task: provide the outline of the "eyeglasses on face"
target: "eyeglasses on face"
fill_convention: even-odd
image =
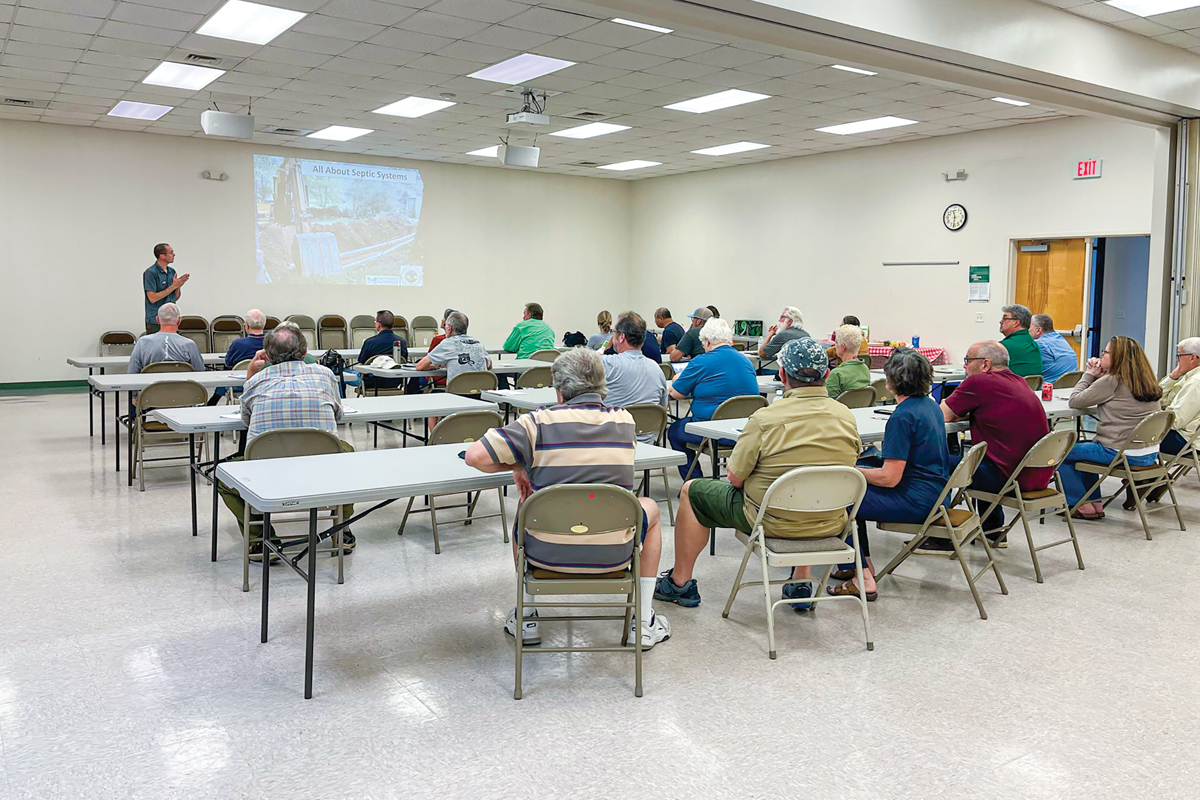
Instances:
[[[987,360],[987,357],[964,357],[963,361],[964,365],[970,362],[980,360]]]

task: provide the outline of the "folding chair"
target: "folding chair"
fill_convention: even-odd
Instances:
[[[895,401],[895,396],[893,392],[889,390],[887,383],[885,378],[881,378],[872,382],[871,386],[876,390],[876,404],[893,404]]]
[[[1172,484],[1176,483],[1192,469],[1196,469],[1198,478],[1200,478],[1200,455],[1196,452],[1200,444],[1200,426],[1191,437],[1187,437],[1182,430],[1178,431],[1185,440],[1186,444],[1177,454],[1166,459],[1163,463],[1171,474],[1170,476]]]
[[[637,436],[654,433],[656,445],[664,446],[667,427],[667,413],[665,408],[654,403],[642,403],[627,406],[626,410],[633,416]],[[662,476],[669,515],[670,525],[674,525],[673,504],[669,482],[668,471],[671,467],[665,467],[660,470]],[[637,489],[638,493],[644,492],[649,497],[650,470],[644,470],[642,484]]]
[[[544,367],[535,367],[526,371],[519,375],[515,383],[516,388],[521,389],[544,388],[552,386],[552,370],[550,366]]]
[[[503,425],[499,413],[488,410],[457,412],[441,419],[428,436],[428,445],[470,443],[478,440],[489,430]],[[435,554],[441,554],[438,521],[436,511],[463,508],[467,509],[467,516],[462,519],[445,521],[441,524],[461,523],[469,525],[473,520],[501,517],[503,528],[503,542],[509,542],[506,511],[502,486],[496,489],[500,507],[499,514],[475,515],[474,511],[481,492],[476,492],[474,498],[467,492],[467,502],[457,505],[437,506],[436,501],[440,495],[427,496],[428,506],[412,510],[415,497],[410,497],[397,533],[402,536],[410,513],[421,513],[428,511],[431,516]]]
[[[368,315],[355,315],[350,322],[350,336],[351,342],[350,347],[356,348],[360,348],[365,340],[375,335],[375,320],[374,316]]]
[[[227,352],[231,343],[237,339],[242,337],[244,329],[244,319],[237,315],[223,315],[214,319],[211,324],[213,353],[223,353]]]
[[[1056,389],[1065,389],[1075,387],[1083,375],[1083,371],[1073,371],[1064,374],[1052,383]]]
[[[1173,480],[1159,453],[1155,453],[1155,463],[1145,466],[1130,465],[1126,451],[1158,446],[1173,426],[1175,415],[1171,410],[1160,410],[1150,414],[1139,422],[1109,465],[1078,461],[1074,465],[1077,470],[1099,475],[1097,482],[1071,509],[1072,513],[1085,502],[1100,502],[1105,508],[1127,488],[1131,491],[1135,507],[1148,540],[1153,539],[1146,514],[1173,508],[1181,531],[1186,529],[1174,490]],[[1160,487],[1169,493],[1172,502],[1148,509],[1143,499],[1145,495]],[[1101,486],[1108,476],[1121,479],[1121,487],[1113,494],[1104,498]],[[1097,490],[1099,495],[1094,501],[1088,499]]]
[[[1043,383],[1042,375],[1034,375],[1024,376],[1025,381],[1031,390],[1040,393]]]
[[[876,523],[881,530],[912,534],[912,538],[894,559],[876,575],[877,581],[889,574],[931,535],[948,538],[952,543],[955,559],[959,562],[978,609],[981,619],[988,619],[975,582],[989,569],[993,570],[1002,594],[1008,593],[994,556],[994,552],[983,533],[980,519],[973,509],[954,508],[965,498],[965,492],[986,451],[986,443],[979,443],[970,448],[954,470],[925,521],[920,524],[892,523]],[[974,574],[966,560],[964,548],[977,539],[982,546],[988,563]],[[944,503],[953,491],[949,506]]]
[[[151,468],[159,468],[179,465],[161,464],[157,462],[188,459],[187,465],[191,464],[191,456],[170,456],[148,459],[144,456],[148,448],[190,446],[188,435],[176,433],[163,423],[146,419],[147,414],[154,409],[191,407],[204,405],[208,397],[207,390],[194,380],[159,382],[148,385],[137,394],[132,427],[135,464],[139,482],[139,491],[145,492],[145,471],[148,462],[153,462]],[[190,365],[186,365],[187,371],[191,371]]]
[[[815,603],[830,600],[851,600],[859,603],[864,626],[867,649],[874,650],[867,601],[862,595],[827,595],[822,592],[835,565],[851,561],[855,564],[857,586],[863,586],[859,541],[855,517],[866,490],[866,480],[858,469],[846,466],[812,466],[795,468],[776,479],[766,491],[750,533],[735,532],[746,549],[722,616],[727,619],[738,592],[747,586],[762,586],[767,618],[769,659],[775,659],[774,612],[778,606],[800,602]],[[811,539],[786,539],[769,537],[764,527],[764,517],[769,510],[799,513],[841,511],[848,508],[850,512],[844,530],[837,535]],[[772,601],[771,586],[789,582],[785,580],[769,580],[768,568],[776,567],[794,568],[798,566],[826,566],[825,573],[811,598]],[[761,581],[742,582],[750,557],[757,553],[761,560]],[[851,545],[844,542],[847,534],[851,536]]]
[[[273,329],[279,325],[281,321],[279,318],[272,316],[267,316],[265,322],[264,328],[264,332],[268,331]]]
[[[402,339],[404,340],[407,345],[412,343],[412,332],[408,321],[405,317],[398,315],[394,316],[393,332]],[[372,329],[373,331],[374,319],[372,316]]]
[[[552,348],[542,349],[533,352],[529,357],[530,359],[548,362],[553,362],[562,354],[559,350]]]
[[[484,370],[472,370],[460,373],[446,382],[445,389],[446,393],[478,398],[483,391],[492,391],[498,389],[498,378],[495,373]]]
[[[635,656],[635,696],[642,697],[642,650],[640,626],[629,647],[630,626],[641,601],[639,583],[643,509],[635,496],[626,489],[608,484],[553,485],[537,491],[520,506],[517,527],[516,655],[514,699],[522,699],[522,662],[525,653],[594,652],[620,652]],[[520,628],[526,608],[624,609],[623,615],[539,616],[539,622],[556,621],[623,620],[620,646],[544,647],[525,648]],[[575,595],[624,595],[623,602],[570,602],[554,599]],[[524,590],[536,598],[534,603],[525,604]],[[571,567],[559,566],[569,560]]]
[[[185,315],[180,318],[178,329],[178,334],[194,341],[201,353],[213,352],[211,346],[211,329],[209,323],[204,317],[192,315]]]
[[[244,456],[245,460],[254,460],[343,453],[340,440],[334,434],[315,428],[284,428],[265,432],[252,439],[247,445]],[[263,525],[263,518],[253,519],[246,503],[243,519],[243,592],[249,592],[250,547],[254,540],[261,541],[264,537],[261,532],[258,537],[253,536],[252,528],[256,526],[261,529]],[[342,538],[342,529],[338,528],[329,549],[319,548],[318,552],[329,552],[338,559],[338,584],[344,584],[344,556]],[[272,525],[293,522],[309,523],[310,519],[309,511],[292,514],[276,513],[271,515]],[[342,505],[318,508],[318,512],[329,512],[329,518],[336,527],[342,522]],[[309,535],[306,531],[293,537],[280,537],[281,542],[286,538],[293,540],[289,544],[307,543]],[[264,546],[263,558],[269,557]]]
[[[767,399],[761,395],[745,395],[729,398],[721,403],[713,413],[711,420],[737,419],[751,416],[755,411],[768,405]],[[698,463],[700,456],[706,451],[711,453],[713,462],[713,478],[719,478],[719,459],[728,457],[733,447],[717,445],[716,440],[706,439],[698,445],[685,445],[694,453],[684,480],[688,480]]]
[[[300,329],[305,339],[308,351],[314,351],[318,349],[318,341],[316,321],[310,316],[301,314],[294,314],[287,317],[285,321],[291,322],[297,325]]]
[[[337,349],[345,349],[349,347],[349,339],[347,329],[347,322],[343,316],[335,314],[328,314],[322,316],[318,321],[318,342],[320,350]]]
[[[974,500],[977,511],[981,500],[989,504],[979,518],[985,521],[997,506],[1015,509],[1017,513],[1013,520],[998,531],[984,531],[985,535],[997,533],[996,542],[1003,541],[1018,521],[1022,523],[1027,539],[1038,584],[1044,582],[1038,555],[1039,551],[1067,543],[1073,544],[1079,570],[1084,570],[1084,564],[1060,477],[1057,470],[1078,440],[1074,430],[1062,430],[1049,433],[1033,445],[997,494],[968,488],[965,495]],[[1061,515],[1065,518],[1069,533],[1069,537],[1036,547],[1034,543],[1029,522]],[[1024,469],[1054,469],[1052,485],[1040,490],[1025,491],[1020,488],[1019,477]]]
[[[108,331],[100,336],[98,351],[99,356],[109,356],[130,355],[136,342],[136,336],[130,331]]]
[[[412,338],[410,344],[414,347],[427,347],[432,340],[437,334],[439,327],[438,321],[434,318],[430,316],[423,315],[414,317],[412,324]]]
[[[150,363],[141,369],[141,374],[195,372],[191,362],[163,361]]]
[[[842,392],[836,399],[848,408],[868,408],[876,404],[876,390],[871,386],[867,386]]]

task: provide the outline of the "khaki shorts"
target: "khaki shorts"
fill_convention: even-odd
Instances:
[[[709,528],[732,528],[748,534],[752,528],[744,513],[744,491],[725,481],[709,479],[697,479],[692,481],[689,490],[690,505],[700,524]]]

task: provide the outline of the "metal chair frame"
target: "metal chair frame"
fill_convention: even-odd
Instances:
[[[232,341],[242,337],[245,332],[245,321],[240,315],[222,315],[213,319],[210,326],[212,347],[212,352],[217,353],[227,352],[229,345]],[[236,330],[232,327],[226,327],[229,322],[236,324]]]
[[[427,347],[432,340],[437,335],[439,328],[439,322],[433,316],[421,315],[413,318],[411,326],[411,347]]]
[[[668,419],[665,407],[652,403],[627,405],[626,409],[634,417],[636,434],[641,435],[652,432],[655,436],[655,443],[661,446],[665,446]],[[668,507],[670,524],[674,526],[674,513],[668,471],[672,467],[664,467],[660,471],[663,481],[665,496]],[[635,492],[650,497],[650,470],[644,470],[641,483]]]
[[[302,314],[294,314],[286,317],[284,321],[292,322],[299,327],[306,341],[307,348],[310,352],[317,350],[319,345],[317,324],[315,320],[310,316]]]
[[[1056,389],[1062,389],[1073,388],[1083,376],[1084,372],[1080,371],[1073,371],[1062,374],[1053,384]]]
[[[515,383],[515,387],[519,389],[527,389],[546,388],[552,386],[552,370],[550,366],[544,367],[535,367],[525,371],[518,376]]]
[[[1040,393],[1042,386],[1044,382],[1041,373],[1036,375],[1023,376],[1024,380],[1031,390]]]
[[[552,348],[546,348],[535,351],[528,357],[533,360],[545,361],[551,363],[555,361],[562,354],[559,350]]]
[[[336,314],[327,314],[319,318],[317,325],[318,346],[320,350],[337,349],[345,349],[349,347],[349,337],[347,321],[343,316]],[[329,341],[330,336],[337,341]]]
[[[355,315],[350,322],[350,347],[356,348],[360,348],[365,340],[375,335],[375,317],[372,315]]]
[[[178,334],[190,339],[196,343],[201,353],[212,352],[211,346],[212,342],[212,330],[210,322],[206,318],[196,315],[185,315],[180,318],[177,330]]]
[[[877,398],[877,392],[873,386],[867,386],[849,390],[841,393],[836,399],[848,408],[868,408],[875,405]]]
[[[711,420],[733,419],[751,416],[753,412],[768,405],[767,399],[761,395],[742,395],[729,398],[722,402],[714,411]],[[699,459],[705,451],[712,455],[713,479],[719,478],[719,459],[729,456],[733,449],[729,447],[721,447],[716,444],[717,440],[707,438],[698,445],[685,445],[694,453],[683,481],[690,479],[693,471],[697,466]]]
[[[177,462],[181,459],[186,459],[189,466],[194,461],[188,436],[174,432],[162,423],[147,420],[146,415],[154,409],[191,407],[203,405],[208,399],[207,390],[194,380],[160,382],[149,385],[138,393],[133,413],[132,430],[134,453],[134,464],[139,482],[139,491],[145,492],[145,469],[173,467],[180,464],[165,464],[159,462]],[[155,448],[178,447],[182,445],[189,450],[188,455],[166,456],[148,459],[145,455],[147,449]],[[171,365],[177,362],[157,362]],[[187,371],[192,371],[189,364]]]
[[[873,381],[871,385],[876,391],[876,403],[882,405],[895,403],[895,394],[888,389],[886,378],[881,378]]]

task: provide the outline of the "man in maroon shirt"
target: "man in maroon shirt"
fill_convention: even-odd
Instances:
[[[968,378],[940,404],[947,423],[969,418],[972,442],[987,442],[987,451],[973,478],[971,487],[988,492],[999,492],[1032,446],[1049,432],[1047,417],[1038,395],[1030,389],[1024,378],[1009,370],[1009,353],[998,341],[980,341],[970,347],[963,362]],[[1045,489],[1053,478],[1053,469],[1025,469],[1018,479],[1022,491]],[[998,505],[983,523],[984,531],[998,531],[1004,527],[1004,510]],[[1003,547],[995,535],[989,535],[989,541]],[[945,540],[945,550],[953,552],[949,541]]]

